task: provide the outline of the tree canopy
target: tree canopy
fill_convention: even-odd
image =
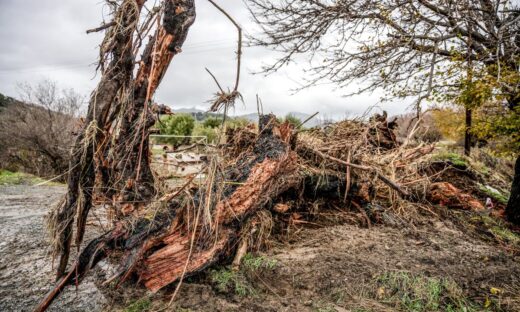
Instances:
[[[503,94],[512,109],[520,103],[519,82],[502,79],[504,70],[518,72],[520,44],[520,10],[508,0],[382,0],[285,0],[281,1],[261,0],[248,0],[250,10],[263,32],[263,36],[250,38],[254,44],[273,48],[281,53],[279,59],[263,69],[268,72],[275,71],[303,54],[309,57],[312,75],[307,78],[306,87],[324,81],[332,82],[344,87],[353,82],[361,82],[355,94],[380,88],[386,90],[386,98],[413,96],[417,98],[417,106],[423,99],[458,92],[467,72],[459,68],[466,68],[469,62],[475,70],[489,73],[498,80],[499,88],[493,91]]]

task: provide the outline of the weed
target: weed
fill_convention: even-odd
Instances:
[[[250,284],[242,273],[243,272],[237,272],[232,270],[228,267],[218,269],[210,271],[210,276],[212,283],[214,283],[218,291],[225,292],[234,291],[237,295],[242,296],[256,296],[256,291]]]
[[[405,311],[415,312],[426,311],[464,311],[466,312],[477,311],[476,307],[472,304],[464,297],[460,288],[453,282],[447,279],[432,278],[421,275],[414,275],[410,273],[402,272],[390,272],[377,277],[379,288],[377,292],[377,297],[384,302],[395,306]]]
[[[242,266],[246,269],[252,271],[257,271],[263,269],[273,270],[276,266],[277,265],[277,261],[276,259],[272,259],[264,256],[256,256],[250,253],[248,253],[243,257],[242,262]]]
[[[438,160],[447,161],[454,165],[456,167],[466,168],[468,167],[468,163],[467,159],[463,156],[456,153],[448,152],[442,152],[437,154],[433,155],[432,159],[434,160]]]
[[[503,226],[499,225],[497,225],[490,228],[490,232],[496,237],[500,240],[510,243],[515,245],[520,244],[520,235],[517,234],[508,229]]]
[[[469,219],[469,225],[466,226],[471,226],[475,229],[479,229],[480,232],[490,233],[494,238],[497,241],[508,243],[513,245],[520,246],[520,235],[508,229],[506,224],[502,221],[494,218],[490,216],[480,215],[482,216],[475,216]]]
[[[32,185],[40,183],[45,182],[45,180],[41,178],[25,173],[19,172],[13,172],[6,170],[0,169],[0,185],[19,185],[23,184]],[[61,184],[54,182],[49,182],[44,185],[61,185]]]
[[[249,280],[250,274],[248,273],[257,273],[262,270],[271,270],[275,268],[277,261],[264,256],[256,256],[248,252],[242,259],[240,270],[236,271],[233,270],[229,267],[223,267],[210,271],[210,279],[218,291],[223,292],[228,292],[232,291],[239,296],[257,296],[257,291]]]
[[[124,309],[124,312],[143,312],[148,311],[151,307],[152,304],[149,298],[142,298],[134,302]]]

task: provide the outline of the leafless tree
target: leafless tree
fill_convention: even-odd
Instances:
[[[276,71],[302,54],[309,56],[313,75],[308,79],[306,87],[325,80],[345,86],[357,81],[360,86],[356,93],[374,90],[380,88],[387,90],[390,97],[416,96],[423,100],[434,92],[452,91],[463,72],[447,72],[447,66],[457,60],[465,62],[472,61],[477,65],[496,64],[518,70],[518,61],[520,49],[520,11],[507,0],[456,1],[448,0],[287,0],[280,1],[259,0],[248,0],[252,14],[263,31],[263,36],[251,38],[254,44],[273,48],[281,53],[281,58],[263,69],[268,72]],[[504,92],[509,93],[509,102],[512,107],[519,104],[518,85],[504,85]]]
[[[7,148],[2,152],[5,159],[10,159],[13,163],[23,166],[25,170],[39,175],[46,176],[61,174],[67,170],[70,149],[74,139],[74,130],[78,127],[80,110],[83,97],[72,89],[60,90],[54,81],[44,80],[36,85],[25,83],[18,85],[21,101],[13,101],[0,116],[0,140]]]
[[[251,13],[263,32],[263,36],[250,38],[255,45],[270,47],[282,54],[277,60],[263,69],[267,72],[272,72],[295,60],[300,54],[309,57],[311,73],[305,86],[310,86],[323,81],[333,82],[344,88],[356,81],[359,87],[355,94],[380,89],[386,90],[386,98],[405,97],[412,96],[416,98],[415,107],[419,113],[423,99],[444,99],[459,92],[464,79],[471,81],[472,73],[484,72],[497,79],[498,86],[495,91],[505,98],[508,106],[514,113],[520,104],[520,79],[507,79],[505,73],[518,73],[520,56],[520,10],[517,2],[509,0],[248,0]],[[517,215],[516,221],[520,224],[520,186],[513,186],[509,208],[509,215]],[[466,108],[466,125],[471,126],[471,103]],[[469,130],[466,145],[469,152]]]

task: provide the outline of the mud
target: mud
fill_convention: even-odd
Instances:
[[[31,311],[37,303],[53,285],[54,279],[54,272],[52,268],[52,261],[48,254],[48,245],[45,234],[43,219],[49,208],[65,193],[66,189],[60,186],[41,186],[37,187],[22,185],[0,187],[0,311]],[[100,311],[106,303],[106,299],[93,283],[93,278],[89,277],[76,289],[72,287],[65,290],[61,297],[52,305],[49,311]]]
[[[432,220],[428,223],[414,227],[395,228],[383,226],[364,228],[349,224],[310,229],[301,229],[284,243],[280,243],[264,255],[269,258],[278,260],[274,270],[260,273],[251,280],[256,289],[255,296],[243,296],[233,292],[219,292],[211,282],[207,274],[188,278],[182,286],[171,311],[355,311],[362,308],[366,311],[394,311],[394,309],[374,299],[376,288],[374,277],[385,272],[400,271],[421,274],[426,276],[450,278],[462,288],[466,297],[478,304],[483,304],[492,286],[501,289],[500,304],[503,311],[520,311],[520,258],[499,245],[481,240],[448,221]],[[44,234],[43,217],[52,203],[66,191],[63,187],[43,187],[12,186],[0,187],[0,311],[29,311],[53,284],[52,262],[48,256]],[[76,289],[70,286],[52,305],[50,311],[102,311],[123,310],[142,298],[151,301],[151,310],[164,308],[170,298],[173,288],[151,295],[141,286],[130,284],[112,294],[97,289],[93,281],[100,272],[91,272],[86,280]],[[98,233],[89,233],[86,242]]]
[[[186,284],[183,292],[177,301],[179,306],[195,311],[205,311],[207,306],[211,306],[213,311],[395,311],[391,307],[383,305],[373,298],[377,288],[374,283],[375,277],[385,272],[400,271],[421,274],[429,277],[450,278],[461,287],[466,297],[481,307],[493,286],[503,291],[500,301],[503,311],[520,311],[520,258],[510,254],[500,248],[469,237],[449,222],[437,222],[417,228],[401,229],[385,227],[360,228],[351,224],[319,229],[305,229],[293,243],[275,248],[267,255],[278,260],[277,270],[255,281],[261,291],[257,298],[245,298],[232,294],[223,295],[216,292],[209,286],[198,284]]]

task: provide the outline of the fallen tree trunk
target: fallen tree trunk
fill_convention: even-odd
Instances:
[[[231,180],[241,186],[226,186],[221,191],[224,196],[212,209],[211,235],[206,231],[208,224],[203,223],[190,230],[183,227],[173,228],[170,233],[159,242],[163,247],[155,251],[144,260],[143,268],[139,273],[140,278],[149,290],[155,291],[179,279],[184,275],[199,271],[218,260],[221,255],[229,252],[242,225],[259,209],[291,187],[300,183],[301,179],[297,173],[296,153],[290,149],[289,145],[292,135],[291,131],[272,131],[277,129],[274,115],[261,117],[260,126],[260,133],[251,152],[246,152],[239,157],[234,165],[223,176],[224,180],[216,182],[221,183]],[[199,190],[199,196],[209,190]],[[203,207],[200,202],[198,209]],[[291,127],[287,124],[281,127]],[[204,207],[209,204],[204,202]]]
[[[216,261],[222,256],[231,254],[242,225],[256,212],[272,200],[290,188],[300,184],[303,180],[298,172],[297,155],[289,146],[293,134],[288,123],[278,127],[274,115],[261,116],[259,134],[252,149],[243,153],[208,185],[199,189],[190,200],[173,197],[160,204],[154,219],[144,218],[136,220],[122,221],[111,231],[92,241],[81,253],[73,266],[47,295],[35,311],[44,311],[66,286],[79,282],[94,265],[114,251],[123,251],[125,255],[117,274],[111,279],[120,284],[135,272],[147,288],[156,291],[169,284],[203,269]]]
[[[117,208],[136,201],[146,201],[154,195],[154,178],[149,166],[148,143],[148,130],[155,122],[151,99],[175,54],[180,52],[188,31],[195,18],[194,0],[165,0],[161,11],[163,22],[159,24],[144,51],[134,80],[133,75],[136,60],[135,51],[140,46],[134,40],[136,36],[140,39],[139,19],[145,0],[125,0],[115,8],[113,26],[108,30],[100,50],[100,66],[102,70],[102,78],[90,99],[88,113],[83,129],[76,140],[69,166],[68,191],[65,198],[49,218],[49,226],[54,243],[53,250],[60,258],[56,274],[58,279],[62,277],[66,269],[71,248],[74,219],[77,223],[75,244],[79,247],[83,239],[86,222],[94,197],[103,198],[116,203],[116,216],[121,217]],[[151,15],[149,21],[155,19],[155,15]]]

